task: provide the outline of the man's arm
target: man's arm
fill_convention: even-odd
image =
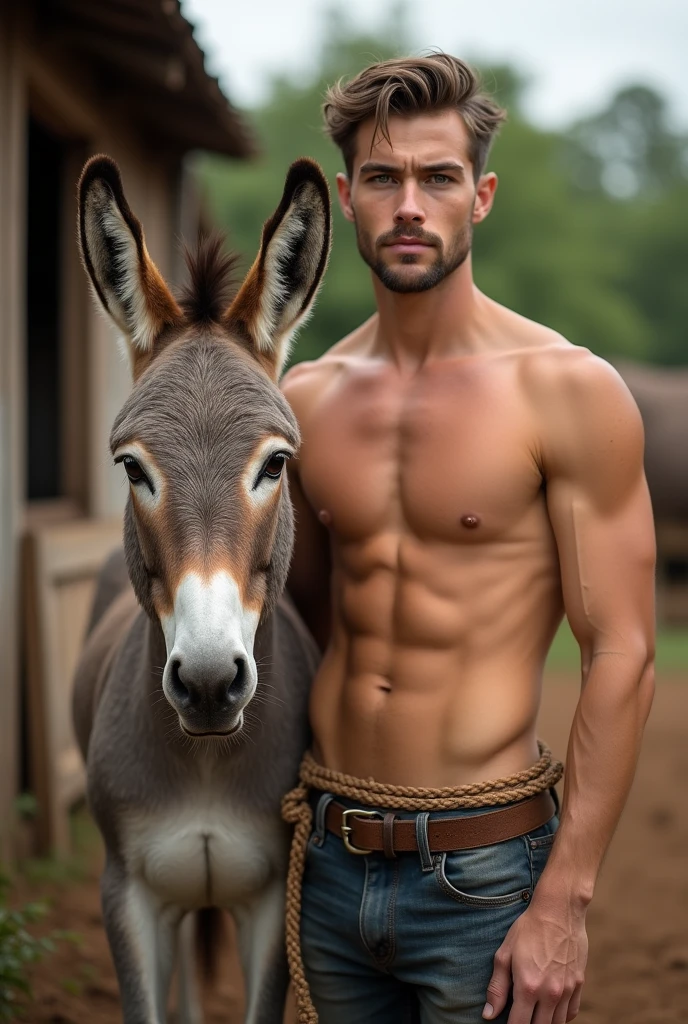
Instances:
[[[637,762],[642,732],[653,697],[655,540],[650,502],[643,469],[643,433],[640,415],[624,384],[612,368],[589,354],[574,349],[562,373],[537,385],[544,412],[541,463],[546,483],[548,509],[558,548],[566,614],[581,651],[582,689],[569,740],[560,827],[546,868],[537,886],[530,907],[513,926],[495,959],[495,969],[487,997],[495,1016],[502,1010],[513,978],[514,1003],[508,1024],[563,1024],[577,1016],[587,953],[585,917],[602,861],[628,795]]]
[[[304,493],[299,474],[299,459],[295,458],[288,463],[288,470],[290,493],[295,513],[295,545],[287,583],[287,587],[302,617],[323,652],[328,644],[331,626],[331,604],[330,591],[331,557],[328,531],[319,521]],[[281,388],[299,421],[302,432],[307,435],[306,425],[310,391],[312,387],[307,367],[298,365],[285,375],[281,383]]]

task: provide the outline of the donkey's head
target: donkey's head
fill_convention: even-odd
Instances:
[[[117,166],[108,158],[96,157],[87,163],[79,184],[79,233],[83,260],[98,301],[123,336],[131,358],[134,380],[133,391],[116,419],[111,436],[112,453],[129,478],[129,497],[125,517],[125,548],[131,579],[141,606],[161,624],[167,650],[162,687],[185,732],[195,736],[228,735],[241,727],[244,709],[256,690],[257,673],[253,649],[258,622],[272,609],[284,585],[292,549],[293,519],[284,464],[298,450],[298,426],[276,383],[292,336],[311,308],[326,265],[330,239],[330,210],[327,183],[316,164],[302,159],[289,168],[281,203],[264,228],[259,255],[234,300],[228,303],[223,295],[230,263],[217,241],[203,244],[189,260],[190,284],[176,301],[147,253],[142,228],[125,199]]]

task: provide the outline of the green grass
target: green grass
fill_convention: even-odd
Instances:
[[[662,627],[657,630],[656,668],[658,672],[685,672],[688,681],[688,630],[684,628],[676,628]],[[556,635],[548,657],[546,667],[553,670],[579,671],[580,666],[580,658],[578,646],[571,632],[568,622],[564,620]]]

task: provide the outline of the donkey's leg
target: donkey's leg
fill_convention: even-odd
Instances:
[[[274,879],[250,904],[231,909],[237,923],[239,951],[244,973],[246,992],[246,1009],[245,1024],[282,1024],[288,981],[284,931],[285,887],[284,879]]]
[[[177,1018],[178,1024],[203,1024],[204,1017],[201,1002],[197,977],[196,966],[195,933],[195,913],[188,913],[183,920],[179,928],[178,937],[178,977]]]
[[[143,881],[128,877],[121,867],[108,858],[101,885],[104,922],[119,984],[124,1024],[165,1024],[167,999],[174,960],[174,950],[177,930],[181,917],[181,910],[171,907],[162,907],[153,893]]]

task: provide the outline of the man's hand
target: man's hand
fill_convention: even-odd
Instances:
[[[563,1024],[574,1019],[579,1012],[588,948],[588,941],[585,926],[585,909],[574,910],[568,900],[540,902],[535,901],[512,925],[494,959],[494,971],[487,990],[487,1003],[482,1015],[486,1020],[494,1019],[504,1009],[513,984],[513,1003],[507,1024]]]

